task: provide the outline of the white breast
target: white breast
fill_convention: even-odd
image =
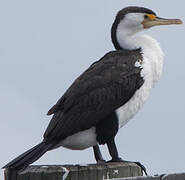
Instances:
[[[126,124],[141,108],[142,107],[149,96],[150,91],[154,85],[159,79],[161,75],[162,71],[163,61],[163,53],[157,41],[148,36],[141,36],[137,37],[137,41],[135,38],[136,45],[142,47],[143,59],[143,61],[141,65],[140,60],[135,64],[138,68],[139,65],[142,68],[141,75],[144,79],[144,83],[141,88],[137,90],[132,98],[124,105],[116,110],[117,115],[119,119],[119,126],[120,128]]]

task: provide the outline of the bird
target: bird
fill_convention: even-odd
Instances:
[[[166,19],[158,17],[154,11],[144,7],[133,6],[129,6],[120,10],[117,14],[111,28],[111,38],[115,49],[107,53],[97,61],[96,61],[76,79],[63,95],[48,112],[47,115],[53,115],[40,143],[16,158],[2,168],[13,170],[22,170],[37,160],[48,151],[61,147],[76,150],[82,150],[93,147],[94,157],[97,163],[122,162],[128,162],[120,157],[118,151],[115,141],[115,137],[119,129],[125,125],[143,106],[149,96],[152,89],[161,76],[163,67],[163,60],[164,54],[157,41],[148,35],[138,34],[140,32],[155,26],[177,24],[182,24],[181,19]],[[106,145],[112,160],[106,161],[104,160],[100,150],[99,145]]]

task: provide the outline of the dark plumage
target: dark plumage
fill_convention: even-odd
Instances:
[[[96,126],[96,128],[97,140],[99,144],[104,144],[113,139],[116,135],[118,131],[119,127],[119,121],[117,115],[114,110],[114,112],[113,112],[100,121]]]
[[[143,83],[143,79],[140,75],[141,68],[134,66],[135,62],[142,58],[140,50],[136,50],[131,53],[128,51],[113,51],[107,54],[102,58],[91,66],[78,78],[74,82],[71,86],[55,105],[49,110],[48,114],[54,114],[54,115],[44,135],[45,141],[49,142],[63,139],[76,133],[83,130],[91,128],[92,126],[96,126],[99,122],[111,114],[116,109],[124,104],[132,97],[135,92]]]
[[[47,151],[55,147],[63,139],[76,133],[90,128],[95,125],[99,144],[104,144],[116,135],[118,130],[118,121],[114,111],[116,109],[127,102],[133,95],[138,88],[140,88],[144,81],[140,74],[141,68],[133,66],[142,56],[139,50],[135,50],[131,51],[113,51],[108,53],[98,61],[92,64],[82,75],[78,77],[56,104],[48,111],[48,115],[54,114],[44,134],[44,138],[43,143],[41,143],[6,165],[4,168],[8,168],[21,169],[36,160]],[[110,129],[110,131],[103,131],[103,127]]]

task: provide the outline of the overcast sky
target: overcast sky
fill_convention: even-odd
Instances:
[[[0,138],[1,145],[0,152],[0,167],[33,146],[40,142],[50,119],[46,114],[48,110],[66,90],[76,77],[92,63],[102,57],[104,54],[113,49],[110,37],[110,29],[113,21],[118,10],[129,5],[136,5],[150,8],[156,12],[159,16],[169,18],[181,18],[184,22],[185,14],[184,9],[185,5],[184,1],[128,0],[92,0],[94,1],[80,0],[76,1],[72,0],[15,0],[0,0],[0,102],[0,117],[1,115]],[[120,155],[123,159],[130,160],[139,161],[143,163],[151,174],[156,174],[177,172],[181,172],[185,170],[185,129],[185,55],[185,29],[184,25],[180,26],[155,27],[150,30],[143,32],[152,36],[158,40],[165,54],[165,64],[162,78],[153,91],[143,109],[124,127],[119,132],[116,139]],[[92,148],[82,151],[73,151],[62,148],[60,148],[46,154],[34,164],[54,164],[77,163],[94,163]],[[106,148],[102,147],[104,158],[109,159],[108,153]],[[2,175],[1,170],[0,180]]]

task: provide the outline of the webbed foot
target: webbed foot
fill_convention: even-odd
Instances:
[[[107,162],[107,163],[116,162],[121,162],[130,163],[134,163],[140,167],[147,177],[147,174],[148,176],[145,166],[140,163],[141,162],[137,162],[122,160],[124,159],[117,157],[119,158],[113,158],[112,160],[108,161]]]

